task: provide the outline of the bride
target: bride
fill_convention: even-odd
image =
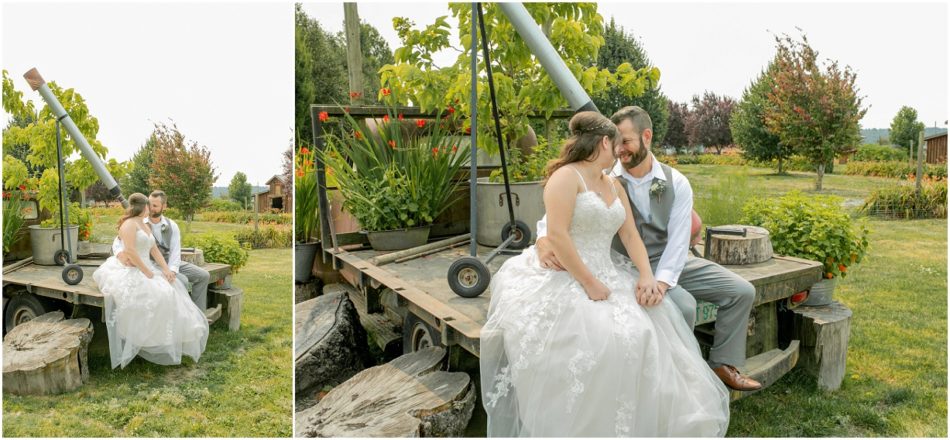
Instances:
[[[616,436],[678,437],[725,436],[729,419],[729,394],[701,357],[699,346],[677,307],[667,298],[660,299],[645,248],[635,225],[630,204],[620,183],[602,172],[614,163],[614,149],[620,142],[619,132],[610,120],[595,112],[581,112],[570,120],[571,135],[558,158],[549,165],[544,194],[550,244],[567,272],[541,268],[533,247],[505,262],[492,281],[488,320],[481,332],[480,361],[483,404],[488,414],[488,436],[591,437]],[[611,241],[618,233],[633,262],[611,251]]]
[[[147,196],[136,192],[129,197],[130,207],[119,221],[118,234],[124,252],[133,266],[124,265],[115,255],[109,258],[92,274],[105,300],[104,310],[109,342],[112,367],[125,367],[136,355],[156,364],[167,365],[181,364],[182,354],[197,361],[205,348],[209,327],[205,316],[192,301],[184,286],[169,269],[156,245],[147,220],[149,213]]]

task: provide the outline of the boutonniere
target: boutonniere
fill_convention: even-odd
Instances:
[[[654,178],[652,183],[650,187],[650,195],[659,199],[663,194],[667,188],[667,182],[658,178]]]
[[[161,232],[163,232],[167,229],[167,225],[164,223],[162,223],[160,227]]]

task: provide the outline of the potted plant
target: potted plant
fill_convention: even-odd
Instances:
[[[303,145],[297,152],[294,159],[295,165],[294,190],[295,220],[295,281],[299,283],[307,282],[311,277],[314,260],[320,245],[316,238],[319,233],[319,226],[317,180],[314,170],[314,151]]]
[[[530,153],[524,154],[520,148],[511,148],[507,159],[512,202],[514,209],[515,219],[524,222],[531,229],[532,241],[537,238],[536,224],[545,214],[543,202],[543,187],[544,173],[548,162],[559,155],[561,141],[547,142],[543,140],[531,149]],[[477,232],[477,243],[487,246],[499,246],[503,241],[501,232],[510,221],[502,169],[498,168],[487,178],[478,179],[477,187],[476,206],[478,211]]]
[[[830,196],[806,195],[796,190],[776,199],[754,199],[744,207],[741,223],[763,227],[770,231],[774,251],[778,254],[808,259],[823,263],[823,279],[813,286],[804,305],[825,305],[830,303],[837,278],[847,276],[849,267],[861,262],[868,250],[868,228],[864,222],[855,223],[841,206],[839,197]]]
[[[22,206],[21,200],[23,196],[20,191],[4,191],[2,195],[3,200],[2,205],[3,216],[2,220],[3,236],[3,249],[4,261],[7,261],[7,256],[13,248],[14,244],[23,236],[21,229],[25,222],[24,217],[21,212]]]
[[[414,122],[415,129],[407,129],[402,122],[404,118],[390,107],[388,114],[377,121],[375,133],[370,131],[348,114],[343,117],[336,131],[326,134],[327,148],[317,153],[327,165],[329,175],[335,179],[344,198],[343,208],[354,216],[368,236],[371,245],[378,250],[392,250],[405,249],[426,243],[431,223],[454,201],[457,173],[469,160],[468,146],[457,143],[457,138],[450,134],[450,125],[439,113],[435,120],[419,119]],[[388,88],[380,93],[385,97],[392,96]]]
[[[79,204],[73,203],[70,207],[69,211],[70,215],[70,223],[77,226],[78,230],[78,251],[77,255],[83,255],[87,254],[91,251],[90,242],[92,231],[92,218],[88,210],[79,208]]]

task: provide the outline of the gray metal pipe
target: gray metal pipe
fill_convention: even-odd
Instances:
[[[66,112],[62,105],[52,92],[35,67],[23,75],[34,91],[38,91],[51,110],[55,117],[60,120],[63,126],[79,148],[82,155],[91,165],[103,184],[109,189],[111,195],[119,200],[124,207],[128,207],[128,203],[122,195],[118,184],[106,168],[101,160],[91,147],[76,125]]]
[[[538,59],[561,93],[575,112],[586,111],[599,111],[587,93],[582,87],[543,33],[538,25],[521,3],[506,3],[502,2],[496,4],[507,17],[530,50]]]

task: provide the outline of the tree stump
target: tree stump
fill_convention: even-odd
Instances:
[[[198,266],[205,266],[205,261],[203,251],[200,249],[195,249],[191,251],[181,251],[181,257],[182,261]]]
[[[852,312],[848,307],[838,302],[833,302],[824,306],[800,306],[794,309],[794,324],[795,338],[800,340],[802,345],[799,365],[816,377],[819,388],[828,391],[838,390],[845,375],[846,362]]]
[[[90,321],[85,318],[64,320],[63,312],[55,311],[40,316],[16,327],[7,334],[3,341],[3,392],[20,395],[51,394],[69,391],[77,388],[88,381],[87,349],[93,335],[93,327]]]
[[[770,239],[770,234],[766,229],[754,226],[736,225],[727,225],[721,227],[741,230],[743,228],[747,229],[746,237],[713,233],[710,237],[709,242],[704,245],[709,248],[708,259],[722,265],[744,265],[761,263],[767,261],[773,257],[773,250]]]
[[[337,292],[318,297],[295,305],[295,388],[298,394],[312,387],[320,387],[341,383],[364,368],[364,360],[367,359],[366,336],[364,329],[360,326],[358,314],[352,303],[344,292]]]
[[[399,357],[386,364],[365,370],[331,391],[315,406],[298,413],[296,417],[296,437],[441,437],[462,436],[474,409],[476,394],[475,387],[467,373],[439,371],[446,353],[443,347],[431,347]]]
[[[321,294],[323,283],[319,278],[314,277],[309,281],[302,283],[295,283],[295,304],[296,304],[315,298]]]

